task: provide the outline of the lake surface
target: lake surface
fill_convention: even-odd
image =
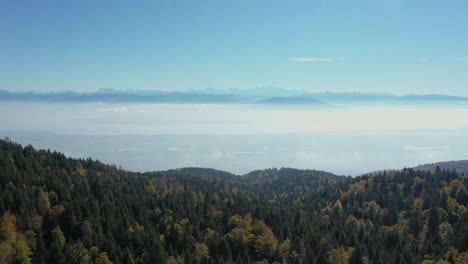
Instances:
[[[347,107],[327,109],[274,107],[242,104],[238,105],[192,104],[118,104],[84,103],[64,104],[54,103],[0,102],[0,135],[8,137],[23,144],[31,144],[36,147],[54,149],[73,157],[90,157],[137,171],[159,170],[191,166],[216,168],[237,173],[245,173],[255,169],[274,167],[288,167],[318,169],[346,175],[355,175],[376,170],[413,166],[423,163],[447,160],[468,159],[468,108],[456,106],[439,108],[423,107],[412,108],[404,107]]]

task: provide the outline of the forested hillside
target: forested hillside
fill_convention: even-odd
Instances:
[[[417,171],[409,169],[351,178],[313,170],[273,169],[257,171],[241,176],[215,170],[191,168],[151,173],[133,173],[89,159],[72,159],[56,152],[25,147],[7,140],[0,140],[0,263],[254,263],[468,263],[468,177],[447,170]]]
[[[419,170],[435,170],[438,166],[440,169],[453,170],[454,170],[460,174],[468,174],[468,160],[461,160],[457,161],[449,161],[432,163],[428,164],[420,165],[414,168],[414,169]]]

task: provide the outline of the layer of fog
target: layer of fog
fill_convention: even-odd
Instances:
[[[383,108],[379,107],[322,109],[297,109],[262,107],[246,105],[137,104],[121,105],[92,103],[88,104],[2,103],[0,105],[0,135],[9,137],[24,144],[31,144],[37,147],[55,149],[74,157],[91,157],[137,171],[158,170],[188,166],[209,167],[240,173],[270,167],[288,167],[322,169],[337,173],[354,175],[380,169],[397,168],[444,160],[467,159],[468,139],[468,108]]]

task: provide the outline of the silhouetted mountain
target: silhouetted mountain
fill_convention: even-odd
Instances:
[[[139,102],[144,103],[230,103],[242,101],[234,95],[228,94],[212,94],[196,92],[179,92],[157,91],[118,91],[110,89],[106,89],[95,92],[87,93],[63,92],[46,93],[30,92],[12,92],[4,91],[0,93],[0,100],[17,101],[23,100],[32,101],[66,102],[104,102],[113,103],[124,102],[135,103]]]
[[[275,97],[264,99],[260,101],[258,101],[258,103],[265,104],[276,104],[299,105],[320,106],[328,106],[328,104],[324,103],[321,101],[311,97],[304,95],[305,96],[291,97]]]
[[[216,90],[212,89],[202,90],[172,91],[161,91],[129,90],[121,91],[108,88],[99,90],[95,92],[81,93],[67,91],[57,92],[36,92],[32,91],[22,92],[13,92],[5,90],[0,90],[0,100],[5,101],[35,101],[58,102],[100,102],[117,103],[121,102],[136,103],[140,102],[143,103],[253,103],[279,105],[301,105],[328,106],[336,104],[374,103],[383,104],[408,104],[439,103],[443,104],[450,103],[468,103],[468,98],[464,97],[432,94],[428,95],[409,95],[397,96],[389,94],[361,93],[313,93],[305,91],[266,87],[264,88],[237,90],[232,89],[228,90]]]
[[[452,171],[453,170],[457,172],[457,173],[464,174],[468,175],[468,160],[461,160],[457,161],[451,161],[439,162],[427,164],[425,164],[414,167],[415,170],[434,170],[438,167],[443,170],[448,170]]]
[[[225,171],[208,168],[190,167],[184,167],[186,168],[173,169],[165,171],[153,172],[148,172],[149,175],[169,175],[171,176],[184,175],[193,177],[206,176],[219,179],[233,179],[238,177],[240,176]]]
[[[468,98],[464,97],[454,96],[435,94],[421,95],[409,94],[411,95],[406,95],[398,97],[397,96],[397,100],[404,101],[435,101],[433,102],[441,101],[454,102],[463,101],[467,101],[468,99]]]

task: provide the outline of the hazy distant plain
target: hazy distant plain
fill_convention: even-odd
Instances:
[[[240,173],[270,167],[289,167],[319,169],[341,174],[355,175],[375,170],[413,166],[418,164],[445,160],[468,159],[468,107],[460,106],[433,107],[429,106],[407,107],[354,106],[327,108],[318,108],[223,104],[123,104],[81,103],[1,102],[0,107],[0,134],[24,144],[30,144],[40,148],[50,148],[74,157],[91,157],[137,171],[161,170],[186,166],[209,167]]]

